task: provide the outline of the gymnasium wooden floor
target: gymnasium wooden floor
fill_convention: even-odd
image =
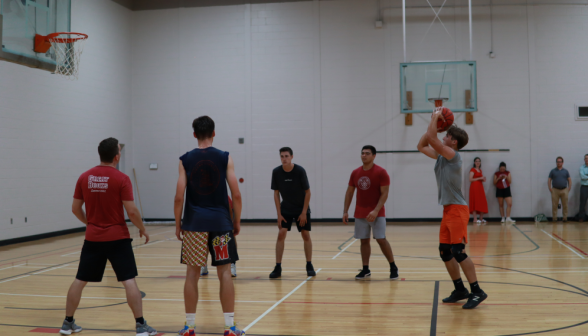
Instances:
[[[288,235],[281,281],[267,278],[273,268],[276,227],[267,225],[244,225],[238,240],[240,255],[236,285],[236,320],[242,328],[247,327],[247,335],[527,335],[543,333],[547,335],[588,335],[588,266],[588,228],[577,223],[498,225],[470,226],[468,252],[476,265],[481,286],[490,297],[474,311],[463,311],[460,304],[442,304],[440,300],[454,289],[437,252],[438,225],[389,225],[387,231],[400,271],[401,280],[390,282],[387,264],[376,243],[372,242],[371,281],[355,281],[354,277],[361,265],[358,242],[353,239],[353,226],[314,226],[312,232],[316,278],[306,278],[302,241],[298,232],[293,231]],[[84,234],[80,233],[0,248],[0,329],[3,335],[35,335],[56,334],[64,315],[65,294],[75,275]],[[135,250],[139,271],[138,284],[144,295],[144,316],[161,334],[172,335],[184,324],[183,289],[185,267],[179,263],[180,242],[176,240],[172,226],[149,226],[152,242],[146,245],[137,245]],[[87,286],[75,320],[85,329],[80,335],[133,335],[134,321],[121,286],[108,265],[104,282]],[[218,298],[219,285],[213,267],[210,274],[200,280],[201,301],[197,314],[197,335],[220,335],[224,321]],[[132,227],[131,232],[136,237],[137,231]]]

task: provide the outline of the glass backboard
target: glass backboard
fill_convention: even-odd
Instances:
[[[400,69],[401,113],[433,113],[435,99],[444,99],[443,106],[447,107],[454,112],[472,112],[477,111],[476,61],[460,61],[458,62],[434,62],[400,63]]]
[[[55,67],[55,55],[52,49],[45,53],[37,53],[33,50],[35,34],[46,35],[57,32],[69,32],[71,19],[71,0],[0,0],[0,12],[2,51],[0,58],[25,65],[38,67],[48,70]]]

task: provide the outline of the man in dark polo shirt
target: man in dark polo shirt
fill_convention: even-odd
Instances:
[[[552,196],[552,220],[557,222],[557,212],[560,199],[562,203],[563,222],[567,222],[568,210],[568,196],[571,189],[572,183],[570,175],[567,169],[563,168],[564,161],[562,157],[557,157],[556,161],[557,167],[551,170],[548,180],[548,187]]]
[[[277,221],[279,231],[276,246],[276,265],[269,277],[273,279],[281,277],[282,270],[281,265],[287,231],[291,231],[291,227],[294,221],[303,239],[305,254],[307,262],[306,267],[308,277],[316,275],[312,263],[312,242],[310,237],[311,225],[309,204],[311,195],[308,179],[305,170],[300,166],[292,163],[293,153],[292,149],[288,147],[284,147],[279,150],[282,165],[277,167],[273,170],[271,188],[274,192],[274,198],[277,214]],[[280,204],[280,194],[282,199]]]

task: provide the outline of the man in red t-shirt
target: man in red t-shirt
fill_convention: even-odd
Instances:
[[[72,211],[79,220],[87,225],[84,244],[82,248],[77,275],[68,292],[66,306],[66,317],[59,333],[66,335],[79,332],[83,329],[75,324],[73,317],[81,299],[82,291],[88,282],[101,282],[108,259],[116,275],[118,281],[122,283],[126,291],[127,300],[135,318],[137,336],[157,335],[157,331],[148,325],[143,317],[142,308],[142,297],[134,278],[138,275],[129,232],[124,216],[123,205],[126,210],[130,220],[139,230],[140,237],[146,236],[146,243],[150,241],[139,212],[133,200],[133,189],[129,177],[115,168],[120,160],[120,146],[117,139],[109,138],[102,141],[98,147],[101,164],[82,174],[78,180],[76,185],[72,207]],[[86,212],[82,209],[85,202]]]
[[[357,197],[355,213],[355,232],[354,237],[361,240],[361,253],[363,265],[363,269],[355,278],[361,280],[369,278],[371,275],[369,268],[369,260],[371,252],[370,239],[370,232],[373,228],[373,237],[378,243],[383,253],[390,264],[390,279],[398,279],[398,269],[395,264],[392,250],[390,245],[385,236],[386,224],[385,210],[384,205],[388,197],[390,179],[385,169],[373,163],[376,156],[376,150],[374,146],[367,145],[362,148],[361,157],[363,165],[352,172],[345,197],[343,221],[347,226],[349,217],[348,212],[356,187],[357,189]]]

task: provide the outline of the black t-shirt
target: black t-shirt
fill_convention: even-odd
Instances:
[[[279,191],[282,197],[281,208],[281,213],[286,214],[297,215],[301,213],[304,207],[305,191],[309,189],[309,184],[305,169],[300,166],[295,164],[291,172],[285,172],[282,166],[278,166],[273,170],[272,177],[271,189]]]

